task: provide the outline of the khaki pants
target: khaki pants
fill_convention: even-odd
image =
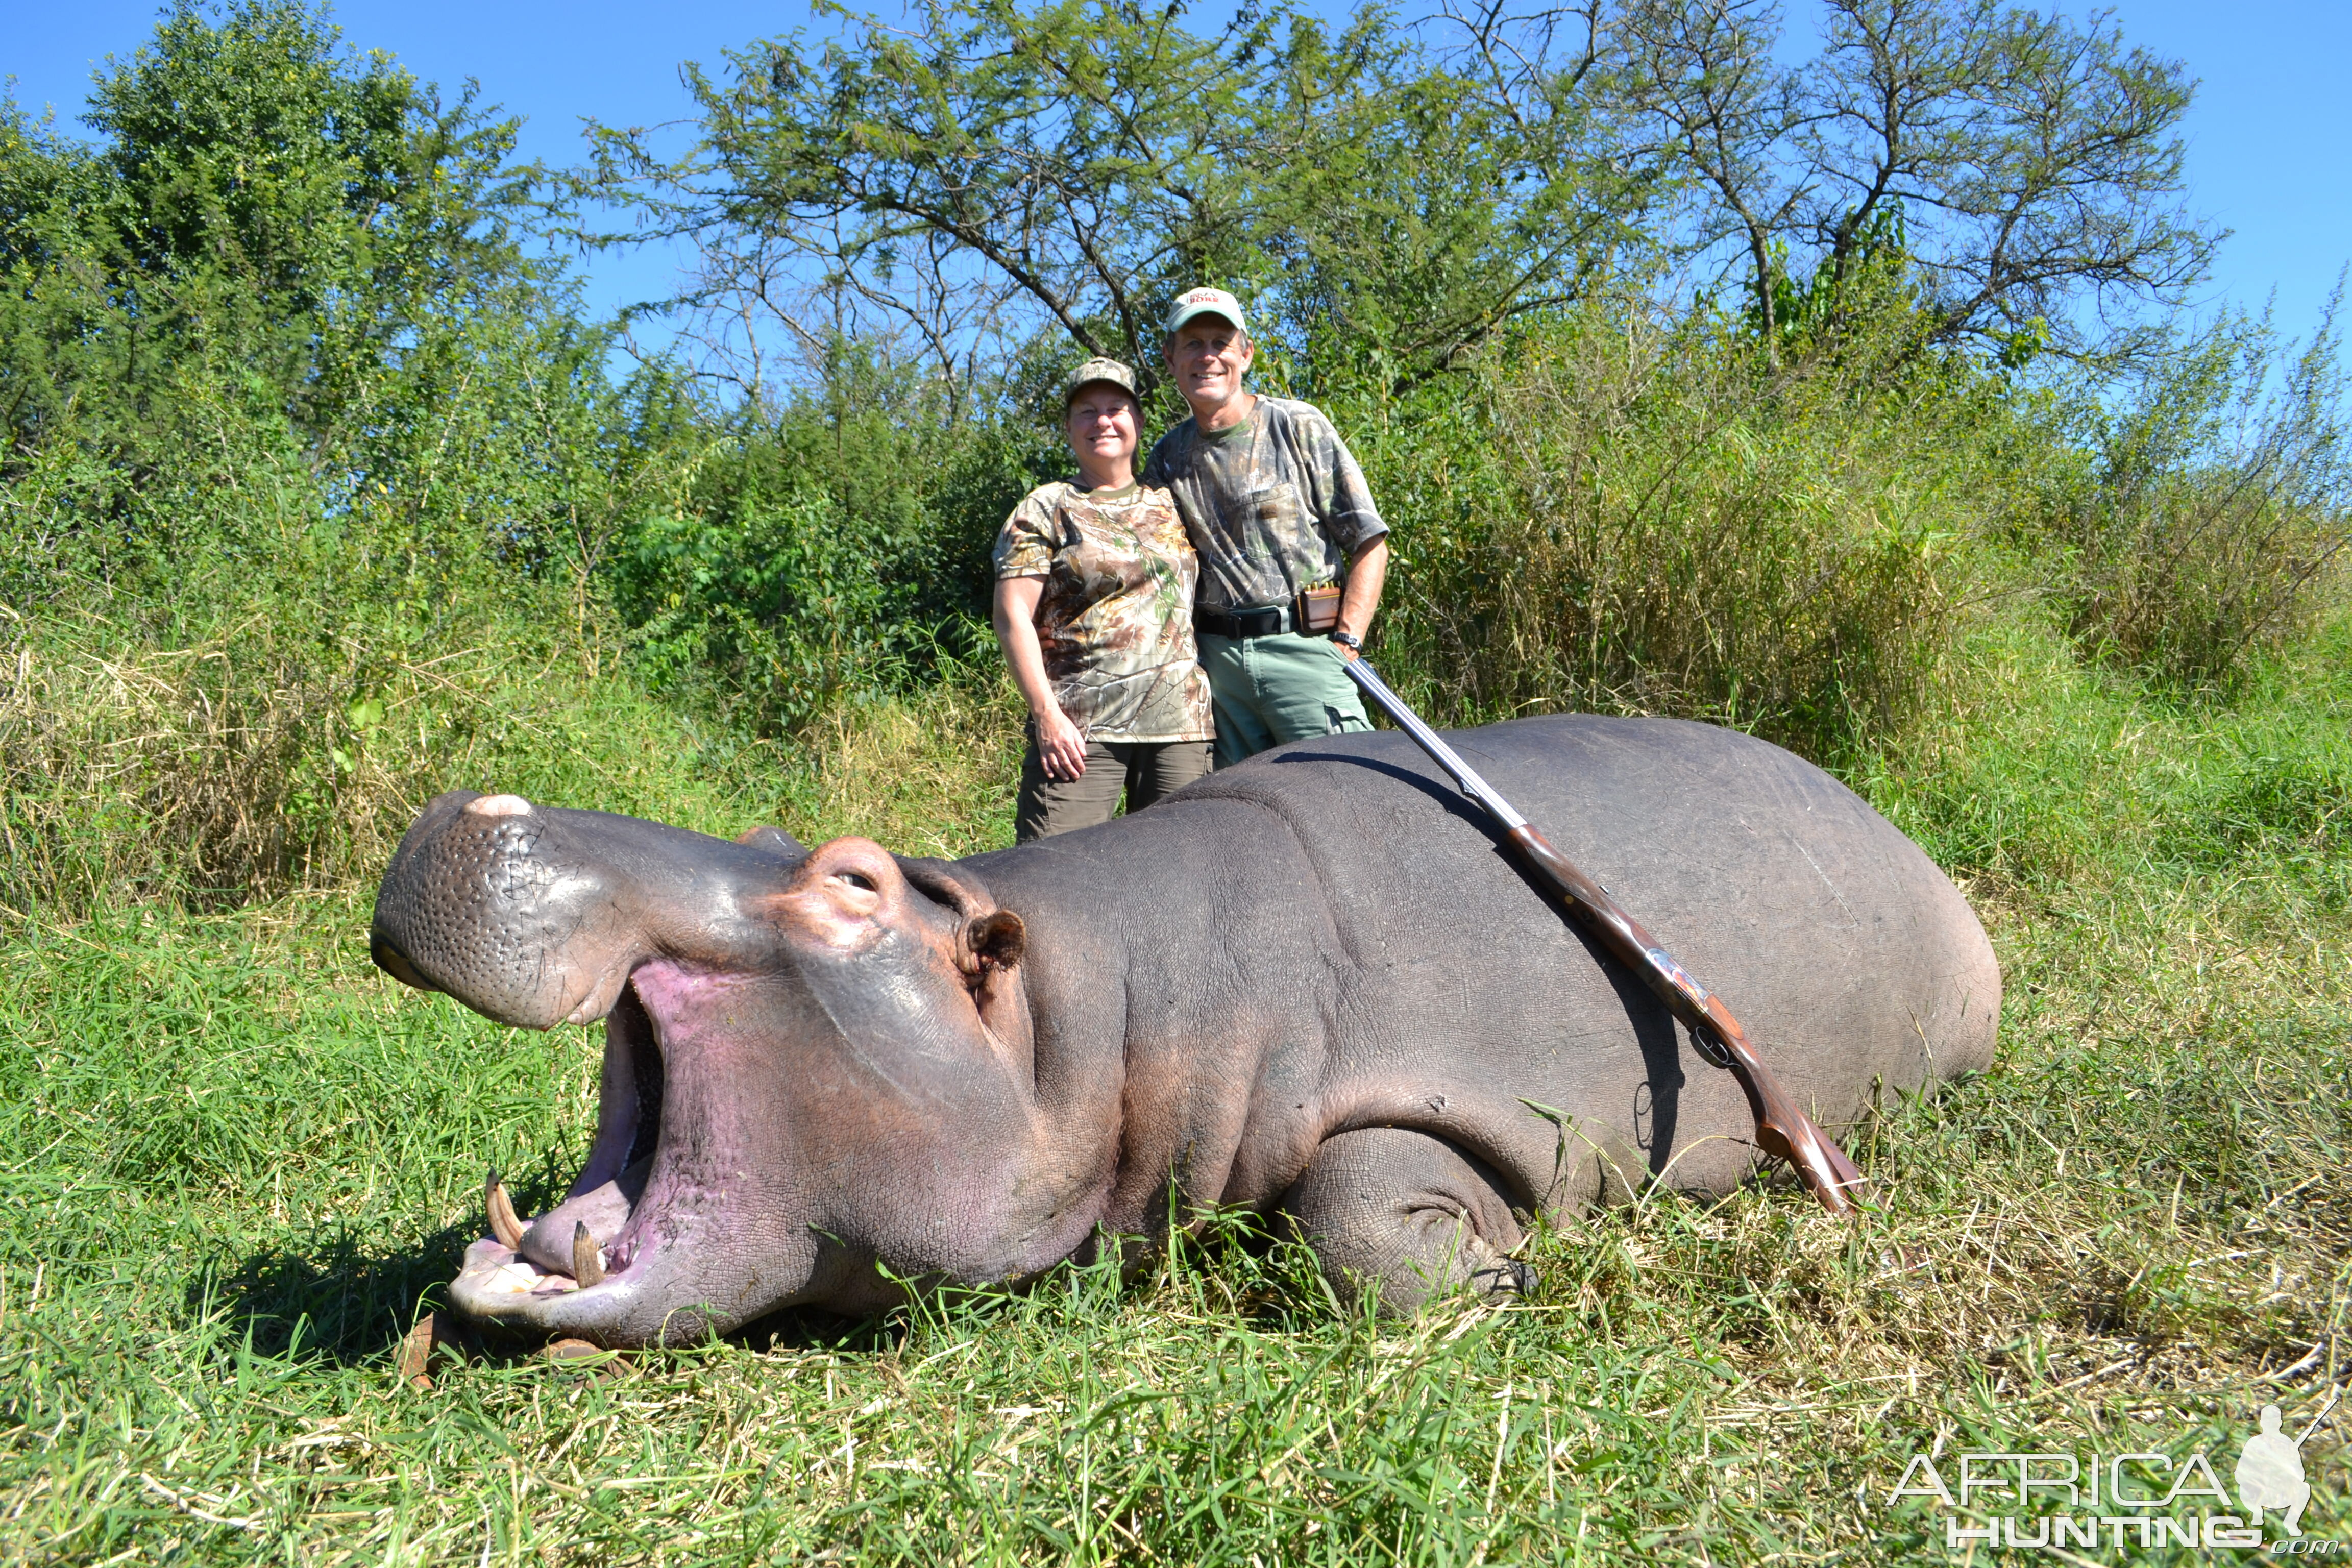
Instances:
[[[1138,812],[1211,771],[1210,742],[1133,742],[1087,741],[1085,773],[1076,780],[1058,781],[1047,779],[1034,735],[1025,749],[1016,808],[1016,841],[1024,842],[1110,821],[1124,792],[1129,813]]]
[[[1199,661],[1210,679],[1217,734],[1215,744],[1218,765],[1230,765],[1264,750],[1298,739],[1372,729],[1358,689],[1346,673],[1340,649],[1327,637],[1286,633],[1237,639],[1202,632],[1198,635]]]

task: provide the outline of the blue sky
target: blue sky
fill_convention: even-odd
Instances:
[[[2191,205],[2233,232],[2202,302],[2258,308],[2275,291],[2280,326],[2307,333],[2352,246],[2352,141],[2344,132],[2347,58],[2352,58],[2352,6],[2307,1],[2123,0],[2113,8],[2128,39],[2186,62],[2202,84],[2187,128]],[[616,5],[596,0],[452,3],[448,0],[344,0],[334,12],[351,44],[390,50],[422,78],[453,87],[469,75],[480,79],[486,97],[525,117],[523,153],[562,163],[579,157],[581,118],[652,125],[682,117],[689,107],[677,68],[687,58],[719,66],[722,48],[806,24],[805,4]],[[92,68],[110,52],[129,54],[151,34],[156,5],[122,0],[0,0],[0,73],[15,77],[17,100],[35,111],[54,104],[61,125],[73,130]],[[668,292],[673,255],[642,250],[589,258],[589,300],[599,310]]]

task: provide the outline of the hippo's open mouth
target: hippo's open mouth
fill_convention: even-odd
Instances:
[[[494,1173],[486,1194],[491,1234],[469,1246],[447,1301],[460,1317],[526,1335],[578,1336],[608,1346],[689,1342],[725,1332],[778,1309],[813,1303],[856,1312],[879,1309],[904,1292],[876,1266],[888,1247],[895,1271],[994,1279],[1076,1245],[1003,1219],[1018,1184],[1003,1173],[1004,1140],[1031,1134],[1031,1035],[1019,967],[1024,927],[969,877],[918,861],[916,881],[879,845],[851,837],[811,853],[777,829],[759,829],[732,843],[631,818],[536,805],[520,796],[450,792],[430,804],[403,839],[379,892],[369,941],[375,962],[401,983],[442,992],[488,1018],[525,1029],[606,1022],[597,1125],[585,1162],[561,1200],[535,1217],[520,1217]],[[874,1213],[853,1194],[903,1168],[913,1194]]]
[[[519,1219],[497,1172],[490,1174],[486,1201],[493,1235],[471,1244],[452,1292],[460,1309],[479,1319],[530,1318],[532,1303],[586,1291],[624,1293],[680,1229],[646,1194],[681,1190],[677,1180],[658,1181],[668,1150],[663,1136],[666,1084],[664,1028],[644,991],[669,994],[694,987],[694,979],[656,960],[630,974],[607,1016],[597,1131],[585,1163],[563,1201],[532,1220]]]

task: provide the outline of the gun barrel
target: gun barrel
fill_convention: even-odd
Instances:
[[[1383,711],[1403,730],[1507,831],[1527,826],[1527,821],[1382,680],[1367,660],[1360,657],[1345,665],[1348,673]]]

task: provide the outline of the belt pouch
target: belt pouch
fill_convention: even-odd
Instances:
[[[1294,623],[1300,633],[1307,635],[1328,634],[1338,626],[1343,590],[1335,583],[1305,587],[1298,595],[1294,610]]]

